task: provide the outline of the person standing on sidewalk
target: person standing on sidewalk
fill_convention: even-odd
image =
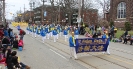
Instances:
[[[75,47],[77,45],[75,43],[74,32],[71,33],[71,35],[73,36],[69,37],[69,40],[70,52],[71,55],[70,56],[71,59],[73,55],[76,60],[77,58]]]
[[[20,29],[19,36],[20,34],[20,39],[22,39],[22,41],[25,34],[26,34],[24,30]]]

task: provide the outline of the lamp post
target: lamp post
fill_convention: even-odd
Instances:
[[[43,3],[42,10],[42,14],[41,19],[43,23],[44,20],[44,3],[48,1],[44,0],[41,0]]]

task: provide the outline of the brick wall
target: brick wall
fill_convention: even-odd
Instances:
[[[111,6],[109,14],[109,19],[107,20],[111,21],[111,20],[115,21],[115,26],[118,27],[123,28],[124,26],[125,21],[129,21],[132,25],[133,21],[133,17],[132,19],[133,15],[133,0],[111,0]],[[125,2],[126,4],[126,19],[117,19],[117,7],[120,2]]]

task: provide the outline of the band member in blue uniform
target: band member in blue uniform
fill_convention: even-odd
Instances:
[[[36,39],[36,32],[37,26],[34,24],[33,28],[33,32]]]
[[[47,34],[47,39],[49,39],[50,35],[50,33],[49,26],[46,26],[45,30]]]
[[[76,28],[74,32],[75,36],[75,39],[77,39],[79,35],[79,32],[77,28]]]
[[[45,30],[41,30],[40,35],[41,33],[42,39],[43,44],[46,38],[46,35]]]
[[[109,49],[109,45],[110,39],[108,35],[108,34],[107,30],[106,33],[105,31],[102,37],[102,38],[107,39],[107,41],[108,47],[106,52],[108,52],[106,53],[110,55]],[[103,53],[105,53],[104,51]]]
[[[42,26],[38,25],[37,30],[38,38],[39,36],[41,31],[41,27]]]
[[[30,32],[30,26],[28,25],[26,29],[27,29],[27,34],[31,33]]]
[[[67,41],[67,38],[68,32],[66,28],[63,32],[63,33],[65,37],[65,41]]]
[[[32,30],[33,26],[31,24],[30,26],[30,34],[32,34]]]
[[[54,42],[56,42],[57,36],[57,32],[55,28],[52,32],[53,32],[54,40]]]
[[[72,59],[73,55],[76,60],[77,58],[75,47],[77,45],[75,43],[74,32],[71,32],[71,35],[73,35],[69,37],[69,41],[70,51],[70,59],[71,57]]]

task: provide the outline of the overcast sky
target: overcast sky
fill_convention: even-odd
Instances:
[[[6,17],[7,19],[12,19],[13,15],[10,14],[10,13],[16,14],[17,11],[21,9],[22,10],[22,13],[24,11],[24,4],[25,4],[25,8],[26,8],[26,10],[29,10],[29,2],[30,0],[5,0],[6,1]],[[36,0],[31,0],[31,1],[36,1]],[[95,4],[94,2],[92,3]],[[39,5],[40,3],[38,3]],[[38,1],[38,0],[37,0]],[[40,0],[39,1],[40,1]],[[94,1],[94,0],[93,0]]]
[[[13,15],[9,14],[11,13],[15,14],[16,12],[16,11],[20,10],[20,7],[23,12],[24,7],[24,3],[27,10],[29,9],[29,1],[27,0],[5,0],[6,2],[6,17],[7,19],[11,19]]]

